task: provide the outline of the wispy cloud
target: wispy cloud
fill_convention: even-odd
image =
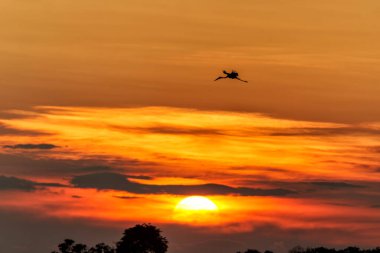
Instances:
[[[23,130],[15,128],[10,127],[0,122],[0,137],[1,135],[12,136],[35,136],[48,135],[48,133],[42,131],[30,130]]]
[[[14,177],[0,176],[0,190],[16,190],[31,191],[35,190],[36,184],[35,182],[18,178]]]
[[[132,193],[145,194],[164,194],[187,195],[226,195],[255,196],[285,196],[291,194],[295,194],[296,192],[290,190],[278,188],[274,189],[266,189],[242,187],[231,187],[226,185],[218,184],[183,185],[153,185],[137,183],[130,181],[125,175],[114,173],[98,173],[94,174],[90,174],[73,177],[71,182],[75,187],[84,188],[93,188],[101,190],[111,189],[125,191]]]
[[[275,136],[326,136],[349,135],[373,135],[380,134],[380,130],[368,127],[357,126],[343,125],[344,126],[328,127],[293,127],[284,129],[268,128],[266,130],[268,135]]]
[[[113,198],[125,199],[127,199],[125,200],[140,198],[136,196],[126,196],[116,195],[112,197],[115,197]]]
[[[29,191],[33,191],[37,189],[37,187],[66,187],[66,186],[59,183],[41,183],[29,180],[18,178],[16,177],[0,176],[0,190],[16,190]]]
[[[78,174],[102,172],[130,172],[130,178],[143,179],[150,179],[150,176],[146,175],[138,175],[141,170],[148,172],[152,170],[153,164],[149,162],[140,161],[133,159],[121,159],[110,156],[91,156],[89,157],[83,156],[79,158],[75,157],[60,157],[38,156],[38,154],[28,155],[29,154],[0,153],[0,173],[13,175],[47,177],[57,177],[59,178]]]
[[[161,125],[146,127],[132,127],[112,125],[110,127],[113,129],[125,132],[129,132],[143,134],[157,134],[180,135],[192,135],[196,136],[209,135],[223,135],[225,134],[222,129],[217,129],[201,127],[176,126],[174,125]]]
[[[365,188],[365,186],[361,185],[352,184],[344,182],[340,182],[324,181],[320,181],[316,182],[311,182],[309,183],[315,186],[324,187],[331,189],[336,189],[353,188]]]
[[[43,143],[39,143],[41,144],[23,144],[9,145],[5,145],[4,148],[15,149],[45,149],[47,150],[56,148],[60,147],[53,144]]]

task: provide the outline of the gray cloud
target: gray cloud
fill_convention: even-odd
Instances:
[[[112,172],[121,171],[122,169],[115,168],[107,166],[88,166],[90,167],[86,167],[80,168],[81,173],[82,172],[87,172],[92,173],[90,172],[98,173],[103,172],[107,174],[110,172]],[[152,177],[143,175],[132,175],[128,174],[123,176],[133,179],[137,179],[148,180],[153,179]]]
[[[53,144],[43,143],[39,143],[41,144],[23,144],[9,145],[5,145],[4,148],[15,149],[47,149],[45,150],[52,149],[60,147]]]
[[[221,130],[211,128],[197,127],[182,126],[165,125],[161,125],[149,127],[129,127],[123,126],[111,125],[110,127],[113,129],[125,132],[134,132],[143,134],[150,133],[161,134],[184,135],[224,135],[224,132]]]
[[[248,185],[249,184],[274,188],[290,189],[298,193],[292,197],[296,198],[319,199],[319,200],[324,199],[328,203],[338,203],[339,205],[343,205],[364,206],[362,205],[370,206],[379,203],[380,197],[380,186],[378,182],[374,181],[344,181],[334,180],[328,181],[327,179],[310,181],[277,181],[265,179],[264,180],[248,179],[244,179],[235,182],[239,184]]]
[[[106,166],[99,165],[96,165],[92,166],[87,166],[80,168],[80,171],[83,172],[91,173],[94,172],[100,172],[113,171],[113,168]]]
[[[116,195],[112,197],[115,197],[113,198],[126,199],[136,199],[141,197],[131,196],[124,196]]]
[[[125,175],[114,173],[96,173],[94,174],[90,174],[73,177],[71,182],[75,187],[84,188],[95,188],[101,190],[111,189],[124,191],[141,194],[165,194],[188,195],[195,195],[199,194],[212,195],[223,195],[232,194],[244,196],[283,196],[296,193],[296,192],[289,190],[280,188],[272,189],[264,189],[256,188],[238,187],[236,188],[224,185],[218,184],[183,185],[155,185],[143,184],[132,182]]]
[[[0,190],[14,190],[29,191],[33,191],[37,189],[37,187],[65,187],[67,186],[57,183],[41,183],[15,177],[10,177],[1,175],[0,178]]]
[[[274,187],[287,188],[297,189],[297,192],[313,190],[314,191],[329,190],[346,189],[350,189],[350,188],[354,189],[365,188],[369,186],[375,182],[369,182],[355,181],[351,182],[341,181],[330,181],[326,180],[312,181],[285,181],[263,180],[256,180],[246,179],[238,181],[243,184],[261,184]]]
[[[80,160],[75,161],[67,159],[50,159],[44,158],[38,159],[34,159],[28,156],[20,154],[0,154],[0,173],[9,174],[16,175],[14,174],[31,175],[53,175],[58,174],[63,177],[67,173],[73,173],[76,169],[92,164],[92,161]]]
[[[29,154],[11,153],[0,153],[0,174],[5,174],[17,176],[21,175],[24,176],[59,176],[61,177],[78,174],[101,172],[120,172],[122,171],[131,174],[130,178],[134,177],[138,179],[150,179],[150,177],[143,175],[137,175],[143,170],[146,172],[152,171],[152,169],[155,165],[154,163],[141,161],[134,159],[129,159],[105,156],[94,156],[84,157],[81,159],[65,159],[41,157],[36,158],[28,155]]]
[[[256,127],[249,129],[243,129],[237,133],[235,132],[226,131],[223,129],[200,127],[179,126],[173,125],[160,125],[148,127],[131,127],[114,125],[110,125],[111,128],[117,130],[125,132],[131,132],[144,134],[149,133],[180,135],[213,135],[252,136],[252,135],[265,136],[324,136],[347,135],[375,135],[380,134],[380,130],[352,125],[351,126],[335,127],[298,127],[282,129],[267,127]]]
[[[0,190],[16,190],[31,191],[35,190],[35,186],[36,186],[35,182],[34,182],[27,180],[21,179],[14,177],[0,176]]]
[[[23,136],[35,136],[44,135],[48,135],[48,133],[41,132],[39,131],[23,130],[15,129],[7,126],[1,123],[0,124],[0,135],[9,135],[14,136],[12,135]]]
[[[37,186],[48,187],[68,187],[68,186],[63,184],[51,182],[52,183],[43,183],[35,182],[36,187]]]
[[[314,182],[311,182],[309,183],[315,186],[324,187],[331,189],[351,188],[364,188],[367,186],[353,184],[344,182],[340,182],[322,181],[318,181]]]
[[[268,131],[270,136],[321,136],[344,135],[367,135],[380,134],[380,129],[375,129],[363,127],[348,126],[346,127],[322,127],[318,128],[314,127],[294,128],[289,128],[281,130],[280,132],[278,128],[262,128]]]

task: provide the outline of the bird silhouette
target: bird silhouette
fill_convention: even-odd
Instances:
[[[236,71],[232,70],[231,73],[226,72],[228,71],[223,70],[223,73],[227,76],[220,76],[213,81],[216,81],[220,79],[228,78],[232,79],[236,79],[240,81],[245,82],[247,83],[248,81],[243,80],[238,77],[239,74]]]

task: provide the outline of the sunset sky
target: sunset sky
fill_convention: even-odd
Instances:
[[[139,223],[152,223],[160,228],[169,241],[169,253],[232,253],[250,248],[284,253],[295,245],[338,247],[353,245],[364,247],[380,247],[380,1],[376,0],[238,0],[234,1],[216,0],[117,0],[111,1],[1,0],[0,9],[0,248],[13,253],[50,253],[65,237],[91,245],[101,242],[113,243],[120,239],[124,229]],[[217,206],[217,210],[185,210],[178,204],[182,199],[194,195],[206,197]],[[246,83],[224,79],[213,82],[224,71],[237,70]]]

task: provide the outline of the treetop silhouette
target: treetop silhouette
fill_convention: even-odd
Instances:
[[[120,241],[116,243],[116,248],[108,245],[104,243],[100,243],[95,246],[88,249],[85,244],[77,243],[71,239],[65,239],[64,242],[58,245],[59,252],[55,251],[51,253],[165,253],[168,248],[168,242],[166,238],[161,235],[161,230],[154,226],[150,224],[140,224],[130,228],[126,229],[123,234],[123,236]]]
[[[161,235],[161,230],[154,226],[150,224],[143,224],[141,225],[137,225],[124,231],[124,234],[120,241],[117,244],[116,253],[165,253],[168,248],[168,242],[166,238]]]

